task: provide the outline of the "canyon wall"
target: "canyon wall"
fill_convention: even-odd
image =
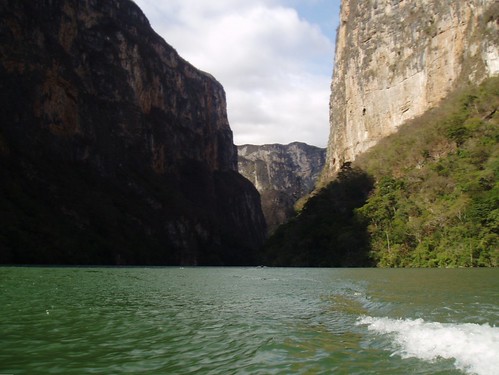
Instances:
[[[0,261],[4,263],[181,264],[250,264],[265,238],[266,230],[258,193],[251,183],[237,173],[237,155],[226,113],[226,100],[223,88],[211,75],[198,70],[180,57],[175,50],[153,31],[141,10],[131,0],[0,0],[0,102],[2,106],[0,125],[1,196],[0,201]]]
[[[324,166],[326,153],[324,148],[320,148],[302,143],[295,142],[288,145],[274,144],[257,146],[253,145],[238,146],[238,167],[241,174],[253,183],[261,195],[262,207],[270,234],[281,224],[282,224],[295,214],[294,206],[298,199],[310,193],[313,189]]]
[[[454,89],[460,85],[479,82],[485,78],[499,73],[499,2],[495,0],[466,0],[462,1],[446,0],[439,1],[427,0],[410,1],[406,0],[343,0],[337,37],[334,73],[331,87],[330,112],[330,132],[327,161],[322,180],[327,183],[345,162],[353,161],[357,156],[397,129],[404,122],[420,115],[436,105]]]

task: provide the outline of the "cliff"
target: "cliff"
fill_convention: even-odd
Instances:
[[[327,159],[323,177],[324,182],[329,181],[345,162],[352,161],[360,154],[376,144],[379,140],[396,131],[400,125],[434,107],[456,87],[463,84],[481,82],[484,78],[499,74],[499,25],[499,2],[492,0],[442,1],[373,0],[369,1],[343,0],[336,46],[335,64],[330,103],[330,134]]]
[[[497,171],[498,160],[499,52],[499,1],[489,0],[444,1],[370,0],[343,0],[337,40],[330,106],[330,133],[326,164],[316,191],[295,219],[279,227],[266,243],[263,253],[267,265],[278,266],[481,267],[496,267],[499,261],[498,206],[499,189]]]
[[[183,264],[250,264],[264,239],[266,230],[258,193],[250,182],[237,173],[237,155],[226,113],[226,100],[223,88],[212,76],[198,70],[180,57],[175,50],[153,31],[141,10],[130,0],[38,0],[34,1],[0,0],[0,102],[2,106],[0,125],[1,196],[0,201],[0,261],[6,263]]]
[[[279,226],[295,214],[294,206],[298,199],[308,194],[313,190],[325,162],[325,149],[320,148],[302,143],[295,142],[288,145],[273,144],[260,146],[250,145],[238,146],[238,164],[239,172],[254,184],[261,196],[263,212],[270,232],[274,231]]]

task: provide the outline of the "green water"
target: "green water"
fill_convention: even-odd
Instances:
[[[348,269],[199,268],[0,268],[0,374],[351,374],[499,374],[499,269],[418,270]]]

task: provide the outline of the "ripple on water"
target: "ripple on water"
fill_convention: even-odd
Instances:
[[[415,373],[453,373],[455,357],[442,363],[402,355],[403,346],[396,346],[392,333],[380,334],[369,331],[366,324],[357,324],[360,315],[390,319],[440,321],[444,324],[489,323],[498,316],[496,274],[467,273],[466,286],[460,281],[461,273],[449,273],[383,270],[281,269],[250,269],[238,268],[216,269],[19,269],[0,269],[0,295],[2,336],[0,342],[0,373],[58,373],[63,374],[102,373],[297,374],[326,374],[335,373],[356,374],[403,373],[406,368],[416,369]]]

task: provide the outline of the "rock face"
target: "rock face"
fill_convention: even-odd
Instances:
[[[250,145],[238,146],[238,162],[239,172],[253,183],[261,195],[262,206],[269,230],[272,233],[279,225],[287,221],[294,213],[294,205],[298,199],[309,193],[313,190],[324,165],[326,153],[325,149],[296,142],[288,145],[273,144],[260,146]]]
[[[420,115],[434,106],[459,84],[480,81],[487,77],[499,73],[499,2],[495,0],[437,1],[429,0],[412,1],[401,0],[342,0],[340,25],[337,37],[335,63],[330,104],[330,134],[324,179],[329,180],[345,162],[354,160],[356,156],[396,130],[405,121]]]
[[[211,76],[194,68],[153,31],[141,10],[130,0],[0,0],[0,98],[2,107],[0,125],[1,196],[0,201],[0,262],[7,263],[194,264],[249,264],[254,261],[254,254],[264,241],[266,230],[258,193],[250,182],[237,173],[237,153],[227,119],[225,94],[221,85]]]

